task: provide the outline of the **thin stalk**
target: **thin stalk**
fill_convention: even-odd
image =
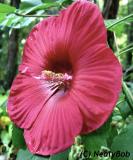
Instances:
[[[117,106],[125,101],[125,99],[122,100],[117,102],[116,106]]]
[[[131,14],[121,19],[107,27],[107,29],[109,29],[120,23],[125,20],[129,18],[133,17],[133,14]]]
[[[117,55],[118,57],[122,55],[122,54],[127,52],[133,50],[133,47],[130,48],[126,50],[122,51]]]
[[[122,83],[123,91],[124,95],[125,93],[125,97],[129,106],[133,113],[133,96],[131,92],[124,81]]]
[[[126,46],[127,47],[122,48],[120,52],[123,51],[124,51],[130,47],[133,47],[133,43],[131,43]]]
[[[28,15],[17,13],[15,13],[15,15],[23,17],[37,17],[41,18],[53,16],[58,16],[56,15]]]
[[[122,86],[123,92],[125,96],[127,102],[132,112],[133,112],[133,96],[130,90],[127,85],[123,80],[122,82]],[[119,48],[117,42],[116,36],[114,32],[114,37],[116,38],[114,38],[117,51],[117,55],[120,55]],[[118,58],[120,61],[119,57]]]
[[[117,52],[116,53],[117,58],[120,53],[118,45],[116,42],[117,42],[117,40],[115,32],[114,33],[114,39],[116,47]]]

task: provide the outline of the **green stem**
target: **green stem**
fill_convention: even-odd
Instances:
[[[116,44],[117,40],[116,35],[114,31],[114,39],[116,47],[117,52],[116,55],[117,57],[120,53],[119,52],[119,48],[117,42]]]
[[[123,92],[125,96],[127,102],[132,112],[133,112],[133,96],[130,90],[127,86],[125,82],[123,80],[122,82],[122,86]],[[117,39],[115,34],[114,32],[114,37],[116,38],[114,38],[117,51],[117,55],[120,55],[119,48],[117,43]],[[118,57],[118,59],[119,59],[119,58]]]
[[[117,106],[125,101],[125,98],[124,100],[118,101],[116,105]]]
[[[125,93],[125,97],[129,106],[132,111],[133,111],[133,96],[131,92],[127,86],[125,82],[122,82],[123,90],[124,95]]]
[[[131,43],[126,46],[127,47],[122,48],[120,52],[124,51],[130,47],[133,47],[133,43]]]
[[[28,15],[17,13],[15,13],[15,15],[25,17],[38,17],[40,18],[43,17],[41,18],[53,16],[58,16],[56,15]]]
[[[131,14],[121,19],[107,27],[107,29],[109,29],[120,23],[125,20],[131,17],[133,17],[133,14]]]
[[[117,55],[118,57],[122,55],[122,54],[127,52],[133,50],[133,47],[130,48],[126,50],[122,51]]]

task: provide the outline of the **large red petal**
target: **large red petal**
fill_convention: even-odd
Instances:
[[[36,119],[41,110],[45,105],[49,99],[54,93],[54,89],[52,92],[48,87],[49,85],[43,80],[40,79],[40,77],[30,76],[19,74],[16,78],[12,85],[8,101],[8,113],[13,122],[17,125],[22,128],[29,128],[33,123]]]
[[[100,50],[98,46],[98,50],[93,53],[93,49],[91,52],[91,56],[88,49],[88,53],[84,53],[84,56],[80,57],[79,61],[77,63],[77,71],[75,74],[75,76],[70,94],[74,101],[76,101],[82,114],[84,118],[84,126],[82,130],[82,133],[88,133],[93,131],[100,127],[107,119],[112,112],[113,108],[114,108],[118,98],[121,88],[122,70],[120,65],[117,59],[109,48],[104,48],[103,46]]]
[[[24,134],[28,148],[33,153],[44,155],[49,155],[57,153],[63,151],[74,143],[74,137],[78,135],[81,132],[83,124],[83,120],[76,103],[68,96],[62,97],[63,91],[59,91],[53,96],[51,98],[43,109],[40,114],[31,128],[25,130]]]
[[[106,44],[106,31],[101,13],[96,5],[90,2],[84,1],[76,1],[66,9],[60,12],[59,16],[49,18],[40,22],[32,31],[29,36],[26,42],[24,49],[24,53],[22,63],[27,66],[32,68],[34,72],[39,72],[45,69],[50,69],[54,70],[57,65],[57,68],[60,62],[65,63],[66,60],[70,62],[73,66],[75,61],[74,61],[76,57],[89,47],[98,44]]]

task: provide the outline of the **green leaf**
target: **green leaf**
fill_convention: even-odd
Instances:
[[[49,158],[41,156],[34,155],[27,150],[29,149],[22,150],[24,149],[20,149],[17,155],[17,159],[15,160],[49,160]]]
[[[16,11],[19,13],[22,13],[27,14],[40,10],[44,10],[48,9],[52,7],[59,7],[60,5],[60,3],[54,2],[50,3],[43,3],[29,8],[21,10]]]
[[[20,149],[18,153],[17,152],[17,156],[16,160],[31,160],[33,157],[33,155],[27,150]]]
[[[5,13],[0,13],[0,23],[5,19],[6,15]]]
[[[33,1],[29,0],[21,0],[20,9],[24,9],[32,7],[38,5],[42,4],[41,0],[31,0]]]
[[[82,136],[83,143],[85,146],[85,147],[87,150],[92,152],[93,153],[95,151],[99,151],[102,145],[103,146],[107,147],[107,141],[110,125],[110,121],[109,121],[105,123],[101,128],[94,132],[84,136]]]
[[[54,155],[50,157],[50,160],[67,160],[68,158],[68,154],[69,156],[70,149],[67,149],[67,150],[61,153]]]
[[[25,149],[26,147],[26,146],[23,134],[23,130],[14,125],[13,124],[12,137],[12,141],[13,145],[17,148],[21,148]]]
[[[60,5],[61,4],[57,2],[53,2],[51,3],[42,3],[38,5],[32,6],[34,7],[29,7],[25,9],[22,10],[18,9],[16,14],[10,14],[5,18],[3,14],[2,17],[0,19],[1,24],[0,25],[3,27],[7,26],[5,27],[18,28],[22,28],[28,26],[29,26],[29,24],[38,19],[35,17],[25,17],[25,15],[29,16],[26,14],[32,13],[38,11],[39,11],[41,12],[37,12],[36,15],[36,16],[40,16],[42,15],[42,11],[49,8],[54,7],[59,7]],[[16,15],[17,14],[19,15]]]
[[[113,142],[113,139],[118,135],[117,128],[113,126],[111,126],[109,130],[109,132],[107,140],[108,147],[110,148]]]
[[[123,156],[117,157],[116,156],[112,159],[115,160],[124,160],[122,159],[127,160],[133,160],[133,124],[128,125],[126,128],[124,128],[120,134],[114,138],[111,148],[111,151],[114,152],[120,151],[121,152],[126,152],[124,153],[128,152],[130,153],[130,157],[121,157]]]
[[[9,134],[8,131],[4,130],[1,132],[1,139],[2,143],[6,146],[8,146],[9,142],[10,144],[11,138]]]
[[[1,104],[0,105],[1,110],[2,108],[2,111],[6,113],[7,100],[7,99]]]
[[[6,14],[15,12],[16,8],[5,4],[0,3],[0,13],[6,13]]]
[[[124,118],[122,119],[126,119],[128,116],[128,115],[132,113],[132,112],[129,106],[125,100],[124,102],[123,102],[116,107],[118,107],[122,117]]]
[[[70,149],[68,149],[65,151],[58,154],[54,155],[50,157],[48,156],[44,156],[34,155],[31,153],[30,153],[28,149],[20,149],[17,155],[17,159],[15,160],[67,160],[68,158],[68,156]]]
[[[126,23],[124,24],[131,22],[133,22],[133,14],[131,14],[127,16],[119,19],[117,19],[105,20],[105,24],[107,29],[113,31],[115,31],[117,26],[118,26],[122,23]]]
[[[53,0],[42,0],[43,3],[46,3],[53,2]]]
[[[8,115],[7,114],[6,108],[7,104],[7,95],[0,95],[0,114]]]
[[[32,17],[21,17],[14,14],[11,14],[7,16],[6,19],[1,22],[1,26],[5,27],[6,25],[6,27],[15,28],[22,28],[30,25],[31,22],[32,24],[33,20],[34,22],[36,18]]]

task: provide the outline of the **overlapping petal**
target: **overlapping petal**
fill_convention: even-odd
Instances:
[[[103,20],[98,8],[95,4],[90,3],[86,1],[80,2],[82,1],[77,1],[70,6],[66,9],[60,12],[59,16],[49,18],[40,22],[31,32],[28,37],[24,48],[24,54],[22,64],[24,64],[31,67],[34,71],[35,72],[39,72],[45,68],[54,70],[53,69],[60,64],[59,63],[59,62],[65,64],[66,60],[73,65],[74,62],[75,64],[75,59],[73,58],[76,58],[85,50],[93,45],[104,43],[106,43],[106,32]],[[54,66],[53,68],[53,64],[54,62]]]
[[[31,126],[37,117],[40,112],[47,102],[51,97],[54,94],[55,90],[51,91],[49,88],[49,85],[41,79],[41,77],[32,76],[22,75],[24,74],[19,74],[16,78],[12,85],[8,101],[8,112],[10,117],[15,124],[22,128],[27,128],[31,127]]]
[[[24,134],[26,141],[27,144],[31,152],[34,153],[45,155],[54,154],[63,151],[74,143],[74,137],[78,135],[82,130],[83,122],[82,115],[81,115],[76,103],[71,99],[69,95],[62,97],[64,91],[60,91],[54,95],[47,103],[45,107],[43,109],[33,125],[31,129],[26,129]]]
[[[113,52],[109,48],[102,46],[102,48],[97,47],[97,52],[94,48],[94,54],[92,50],[90,54],[92,55],[88,54],[90,49],[88,49],[87,53],[84,53],[84,56],[81,57],[77,63],[77,72],[75,73],[75,77],[70,95],[74,101],[78,104],[79,109],[81,113],[84,118],[84,125],[82,129],[82,133],[88,133],[93,131],[100,127],[107,119],[112,112],[113,108],[114,108],[118,98],[121,87],[121,83],[122,71],[119,63],[117,59],[113,54]]]

